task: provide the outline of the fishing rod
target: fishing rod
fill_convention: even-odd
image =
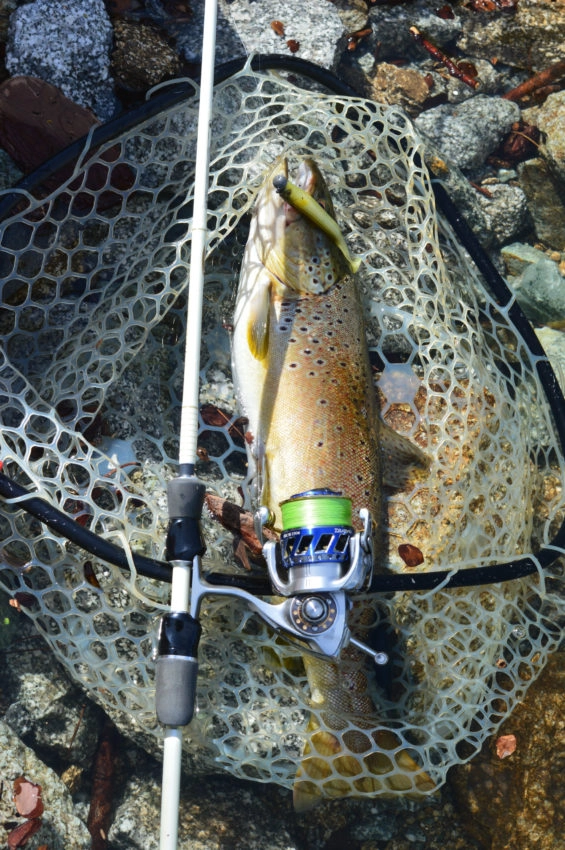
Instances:
[[[161,797],[160,850],[177,850],[182,757],[183,727],[190,723],[194,711],[198,665],[197,654],[201,628],[191,589],[192,574],[200,572],[200,560],[206,549],[200,527],[200,521],[206,486],[195,475],[198,435],[200,355],[204,274],[207,236],[210,132],[212,117],[217,15],[217,0],[205,0],[195,171],[183,386],[182,395],[178,476],[168,484],[169,524],[165,554],[172,567],[170,611],[161,618],[157,648],[155,685],[157,719],[165,726]]]

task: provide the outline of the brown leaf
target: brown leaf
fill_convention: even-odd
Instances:
[[[23,822],[10,832],[7,839],[7,846],[8,850],[17,850],[25,845],[30,837],[32,837],[39,829],[42,823],[41,818],[37,817]]]

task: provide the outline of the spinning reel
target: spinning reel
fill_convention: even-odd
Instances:
[[[241,588],[209,583],[203,575],[199,556],[192,558],[192,582],[189,614],[168,614],[162,618],[157,663],[157,715],[165,725],[186,725],[192,716],[196,688],[197,648],[200,630],[198,620],[204,596],[229,596],[242,600],[268,624],[304,650],[325,658],[336,658],[345,645],[351,644],[371,656],[376,664],[383,665],[389,660],[386,653],[377,651],[353,637],[347,624],[347,615],[350,605],[349,593],[358,591],[370,583],[373,568],[372,519],[366,508],[360,511],[363,530],[355,533],[352,523],[352,507],[350,499],[328,489],[316,489],[295,495],[281,504],[283,525],[280,542],[267,541],[263,547],[272,589],[285,598],[279,603],[269,602]],[[271,512],[263,506],[256,515],[260,528],[272,522]],[[188,720],[178,704],[179,694],[183,694],[183,707],[191,706]],[[182,477],[170,483],[173,489],[182,485]],[[169,503],[174,505],[177,494],[169,492]],[[179,675],[185,685],[179,688]]]

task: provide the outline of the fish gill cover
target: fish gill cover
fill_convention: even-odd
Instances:
[[[350,251],[364,260],[358,276],[382,419],[422,448],[432,464],[426,474],[385,493],[385,567],[403,573],[490,565],[532,553],[551,542],[563,519],[565,462],[533,356],[503,309],[497,305],[436,209],[421,144],[403,113],[368,101],[326,94],[248,68],[216,87],[211,152],[210,237],[206,276],[201,369],[202,401],[228,412],[229,424],[207,415],[201,419],[199,476],[210,491],[236,502],[246,475],[246,458],[231,377],[229,328],[250,210],[264,175],[282,152],[293,163],[310,154],[322,168]],[[197,105],[188,97],[85,154],[60,187],[38,199],[19,192],[19,206],[2,222],[0,270],[5,280],[0,316],[4,345],[0,357],[0,455],[5,473],[98,534],[124,548],[163,559],[167,521],[165,488],[176,472]],[[342,662],[370,696],[375,715],[345,714],[329,738],[315,735],[324,725],[323,706],[312,699],[301,653],[236,600],[208,599],[203,610],[196,717],[187,731],[187,759],[193,770],[217,770],[292,787],[298,771],[309,792],[323,796],[426,793],[443,782],[450,765],[469,759],[521,699],[561,637],[562,560],[525,578],[493,585],[383,594],[371,608],[374,627],[391,654],[388,682],[374,676],[367,661],[350,657]],[[14,504],[1,506],[2,586],[10,595],[25,594],[25,609],[66,669],[126,732],[157,752],[162,731],[155,721],[152,654],[157,621],[168,600],[169,587],[89,556]],[[205,566],[237,573],[232,536],[207,517]]]

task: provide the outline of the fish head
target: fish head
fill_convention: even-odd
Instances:
[[[288,179],[288,162],[286,157],[278,160],[264,181],[256,205],[256,230],[257,248],[260,260],[270,277],[276,294],[282,297],[301,297],[323,293],[346,275],[349,270],[348,264],[335,240],[313,222],[311,217],[305,215],[283,198],[272,183],[279,174]],[[335,222],[335,212],[328,188],[321,172],[312,158],[305,158],[299,164],[294,181],[301,190],[316,201]]]

